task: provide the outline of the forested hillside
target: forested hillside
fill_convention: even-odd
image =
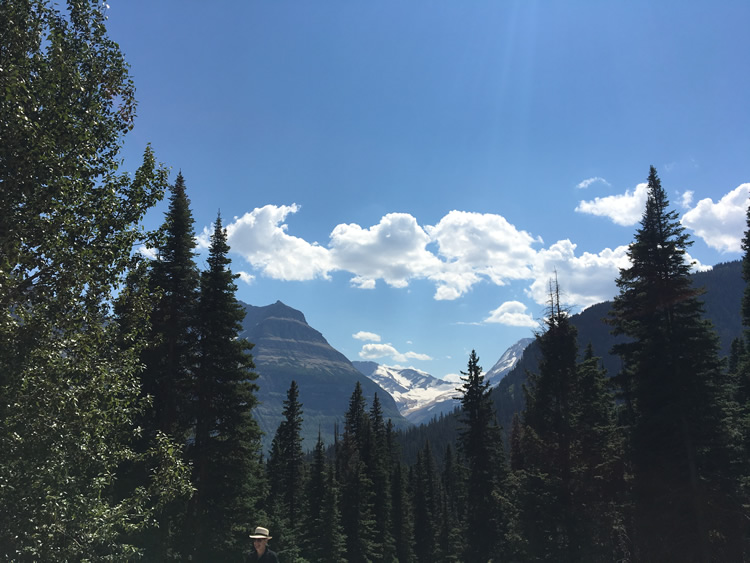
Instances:
[[[0,3],[0,430],[0,559],[11,561],[240,561],[252,550],[251,532],[259,525],[269,528],[280,562],[315,562],[562,561],[750,561],[750,344],[746,330],[750,328],[750,209],[741,262],[718,266],[713,272],[691,276],[687,250],[692,244],[652,166],[648,171],[645,209],[628,250],[629,265],[618,272],[616,299],[571,318],[560,302],[566,279],[550,279],[544,323],[524,363],[492,390],[474,350],[468,356],[455,415],[399,435],[380,397],[354,381],[331,449],[319,437],[309,458],[303,451],[303,369],[284,381],[281,414],[266,457],[257,415],[259,385],[272,385],[256,374],[252,343],[241,336],[246,309],[238,300],[227,232],[219,213],[207,235],[207,261],[200,267],[187,179],[179,172],[172,183],[148,146],[136,174],[121,173],[120,148],[135,116],[134,86],[119,46],[108,38],[104,5],[87,1],[10,0]],[[169,196],[161,226],[149,233],[142,226],[143,217],[167,192]],[[256,322],[253,338],[279,337],[278,318],[266,317],[271,323]],[[293,312],[282,330],[307,330]],[[303,346],[323,346],[315,334]],[[285,359],[269,346],[271,360]]]

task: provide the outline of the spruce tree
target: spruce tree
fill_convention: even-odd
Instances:
[[[462,393],[460,419],[462,427],[459,433],[459,447],[467,466],[467,504],[470,508],[466,520],[465,558],[472,561],[486,561],[494,557],[503,557],[508,548],[507,543],[509,524],[501,502],[504,497],[508,474],[502,441],[502,431],[496,420],[489,384],[484,378],[476,353],[472,350],[469,358],[467,371],[462,373],[463,386],[457,389]]]
[[[152,522],[148,492],[159,489],[167,499],[180,487],[179,467],[166,441],[154,445],[155,469],[141,490],[129,486],[116,474],[118,465],[137,456],[131,447],[140,405],[137,377],[143,338],[137,326],[121,326],[112,313],[113,296],[123,282],[134,248],[144,234],[138,226],[145,213],[162,197],[167,173],[155,164],[152,152],[147,148],[142,165],[133,178],[121,172],[120,148],[135,116],[134,87],[119,46],[108,37],[102,2],[0,1],[0,233],[0,560],[74,561],[92,558],[124,559],[137,555],[128,535]]]
[[[199,357],[194,380],[191,419],[195,421],[194,440],[187,452],[193,467],[193,484],[196,490],[190,505],[190,521],[186,527],[194,559],[235,558],[241,554],[248,534],[254,525],[253,516],[257,508],[257,474],[259,470],[257,460],[260,447],[260,430],[250,411],[257,404],[254,366],[250,352],[252,345],[243,338],[238,338],[246,312],[235,296],[237,288],[234,281],[238,276],[231,272],[226,232],[218,215],[212,235],[206,271],[201,273],[197,328]]]
[[[180,172],[170,190],[169,206],[156,243],[156,258],[151,262],[150,290],[154,296],[149,343],[142,356],[144,367],[141,377],[143,394],[151,400],[151,405],[140,421],[144,430],[141,447],[145,448],[162,433],[184,448],[193,431],[195,411],[193,407],[196,371],[199,359],[198,346],[198,305],[200,276],[195,261],[195,242],[194,222],[183,176]],[[187,558],[192,543],[181,535],[185,531],[187,506],[182,501],[162,505],[157,531],[142,538],[143,545],[156,559]],[[149,466],[135,469],[145,475],[150,471]]]
[[[415,560],[414,547],[414,528],[413,509],[409,492],[408,471],[404,470],[400,462],[396,462],[391,480],[392,490],[392,518],[394,545],[397,559],[399,563],[411,563]]]
[[[345,415],[345,428],[336,461],[341,488],[341,509],[342,525],[346,539],[346,559],[352,563],[364,563],[375,559],[374,543],[376,532],[373,511],[373,486],[365,461],[365,446],[370,443],[371,428],[361,384],[357,382],[349,403],[349,407]]]
[[[388,430],[383,418],[383,413],[378,394],[375,393],[369,414],[371,429],[371,442],[366,462],[370,479],[376,492],[373,499],[373,511],[374,525],[377,532],[374,548],[376,561],[391,562],[395,555],[395,549],[391,526],[392,507],[391,488],[390,481],[394,454],[388,435]]]
[[[301,428],[303,423],[302,406],[299,402],[299,389],[295,380],[292,380],[284,402],[283,419],[278,428],[272,443],[272,452],[269,462],[269,480],[271,497],[278,507],[276,517],[279,522],[283,522],[283,528],[279,533],[277,544],[280,550],[289,553],[298,551],[300,547],[305,506],[305,493],[304,489],[305,467],[302,446]]]
[[[574,418],[577,357],[576,329],[572,325],[566,311],[561,307],[557,282],[550,282],[550,294],[544,332],[536,336],[541,355],[538,374],[528,374],[528,384],[525,388],[526,406],[523,416],[522,447],[523,471],[521,475],[521,524],[527,543],[527,557],[532,560],[575,561],[578,547],[581,541],[579,526],[580,515],[574,510],[572,494],[573,490],[574,462],[572,455],[574,435],[576,431]]]
[[[670,210],[668,199],[655,170],[652,166],[648,178],[648,198],[640,226],[628,251],[631,266],[621,270],[617,282],[620,292],[615,299],[613,310],[614,333],[626,336],[627,340],[613,349],[622,358],[623,369],[617,378],[629,417],[629,450],[633,475],[635,557],[645,560],[709,561],[713,557],[731,561],[736,539],[735,527],[725,525],[737,508],[729,498],[733,485],[729,480],[727,444],[728,434],[724,421],[722,386],[724,382],[716,335],[709,323],[703,319],[703,307],[689,277],[690,266],[685,252],[691,243],[675,212]]]
[[[424,563],[443,560],[441,550],[440,534],[442,530],[442,494],[439,475],[437,471],[435,460],[428,441],[426,442],[424,448],[418,452],[417,459],[413,469],[411,486],[414,511],[414,549],[417,561]],[[460,549],[462,544],[458,544],[454,549]]]

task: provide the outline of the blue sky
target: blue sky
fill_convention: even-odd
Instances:
[[[229,233],[234,271],[242,273],[237,297],[255,306],[281,301],[303,312],[309,323],[350,359],[415,367],[440,377],[465,369],[470,351],[475,348],[486,371],[514,341],[531,335],[543,313],[548,281],[556,270],[565,302],[575,310],[615,296],[615,279],[641,215],[649,166],[655,165],[672,203],[695,242],[689,253],[703,267],[738,258],[750,183],[750,79],[747,43],[750,2],[584,2],[486,1],[346,2],[109,0],[109,30],[130,63],[139,103],[135,129],[127,136],[123,154],[126,168],[133,171],[146,144],[151,142],[159,160],[184,175],[199,235],[208,231],[219,210]],[[148,216],[148,227],[163,220],[164,204]]]

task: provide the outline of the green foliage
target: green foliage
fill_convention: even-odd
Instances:
[[[500,509],[508,474],[502,439],[502,431],[497,422],[488,382],[484,380],[475,351],[471,351],[466,372],[462,372],[461,403],[462,408],[461,421],[463,426],[459,433],[459,446],[467,467],[467,504],[469,508],[466,519],[466,559],[484,561],[503,554],[507,549],[506,542],[509,523],[506,518],[506,511]]]
[[[208,269],[201,274],[198,307],[198,359],[190,402],[191,418],[194,422],[194,442],[187,452],[193,466],[193,483],[196,490],[189,508],[188,532],[194,559],[237,558],[245,546],[247,536],[255,523],[253,519],[258,507],[258,457],[260,446],[260,429],[250,413],[257,402],[253,380],[257,378],[250,352],[252,345],[238,337],[245,311],[235,297],[237,276],[231,272],[226,233],[218,215],[209,250]]]
[[[612,540],[618,514],[615,509],[618,487],[623,478],[615,472],[621,461],[614,423],[614,401],[606,386],[606,376],[589,345],[583,363],[578,363],[577,329],[571,324],[569,315],[560,307],[558,284],[555,280],[550,285],[550,299],[544,332],[537,336],[541,356],[538,374],[529,374],[526,405],[522,424],[516,420],[512,437],[512,462],[519,484],[520,525],[524,546],[524,558],[530,560],[578,561],[615,559],[619,557]]]
[[[112,296],[124,280],[135,244],[144,236],[137,223],[162,196],[167,172],[156,166],[150,148],[145,151],[143,164],[133,178],[118,172],[118,156],[123,134],[131,128],[135,110],[132,83],[118,46],[107,37],[101,3],[81,1],[58,3],[39,1],[3,1],[0,5],[0,228],[0,490],[0,542],[2,559],[49,560],[90,560],[127,557],[137,554],[127,535],[154,524],[149,506],[157,489],[163,500],[184,491],[184,468],[179,462],[179,450],[162,436],[138,455],[130,446],[136,435],[135,420],[142,406],[137,378],[143,333],[135,324],[121,326],[112,315]],[[151,458],[155,472],[138,488],[121,487],[117,466],[141,457]]]
[[[719,359],[717,338],[710,325],[702,319],[703,309],[696,290],[691,287],[686,251],[691,243],[675,212],[668,209],[669,202],[653,167],[648,177],[648,199],[640,227],[628,252],[632,266],[621,271],[617,282],[620,292],[614,302],[613,319],[616,332],[629,338],[614,349],[622,357],[624,368],[616,379],[625,404],[624,421],[628,424],[629,454],[632,464],[634,509],[634,537],[637,556],[646,559],[709,560],[711,554],[723,554],[722,559],[735,559],[732,527],[725,525],[729,514],[739,514],[737,504],[731,499],[733,488],[729,469],[729,430],[726,426],[726,379]]]
[[[284,528],[280,534],[277,543],[282,551],[297,550],[302,543],[303,519],[305,512],[305,497],[304,493],[305,469],[302,447],[301,429],[303,421],[302,406],[298,400],[299,390],[295,381],[293,380],[287,393],[283,411],[284,419],[280,425],[273,440],[271,454],[268,465],[268,477],[271,497],[276,507],[275,514],[278,519],[284,522]]]

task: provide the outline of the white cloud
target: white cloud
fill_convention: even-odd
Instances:
[[[378,224],[365,228],[355,224],[340,224],[332,230],[328,249],[288,234],[287,217],[300,210],[297,205],[279,207],[268,205],[243,215],[227,226],[230,247],[266,276],[281,280],[330,279],[331,272],[340,271],[350,272],[353,286],[363,289],[375,289],[378,279],[393,287],[406,288],[413,280],[428,280],[436,285],[434,297],[437,301],[458,299],[482,281],[501,286],[517,281],[529,282],[526,293],[538,303],[545,304],[548,279],[557,270],[569,304],[585,306],[610,298],[617,292],[613,282],[625,260],[625,247],[575,256],[576,245],[567,240],[559,241],[545,249],[535,249],[544,241],[510,224],[502,215],[451,211],[435,225],[422,227],[413,216],[403,213],[386,214]]]
[[[364,331],[360,331],[352,335],[353,338],[359,340],[363,341],[380,342],[382,338],[378,334],[370,332]]]
[[[613,250],[607,248],[596,254],[585,252],[580,256],[575,255],[576,245],[569,240],[561,240],[538,253],[534,268],[533,282],[526,292],[538,304],[548,303],[549,280],[557,276],[561,292],[561,301],[563,305],[586,307],[612,298],[617,292],[615,281],[621,268],[629,267],[630,263],[626,253],[628,246],[619,246]]]
[[[581,201],[574,211],[610,218],[617,225],[628,226],[634,225],[641,219],[647,201],[648,189],[646,183],[640,183],[633,191],[627,190],[625,194],[621,194],[603,197],[597,197],[591,201]]]
[[[488,323],[498,323],[510,326],[529,327],[536,328],[538,324],[531,315],[526,312],[527,308],[523,303],[516,301],[509,301],[504,303],[499,307],[491,312],[489,317],[483,322]]]
[[[525,231],[519,230],[500,215],[450,211],[436,226],[426,228],[432,239],[437,243],[440,256],[446,260],[441,271],[429,277],[438,283],[435,299],[454,299],[462,295],[482,278],[487,278],[497,285],[503,285],[512,280],[529,279],[531,272],[530,268],[535,252],[531,245],[542,242],[539,237],[535,238]]]
[[[356,286],[369,289],[374,288],[375,280],[381,279],[393,287],[406,287],[411,279],[429,277],[431,273],[439,271],[441,267],[440,260],[425,248],[430,241],[429,236],[418,224],[413,216],[403,213],[391,213],[383,217],[378,225],[365,229],[355,224],[341,224],[332,229],[330,245],[330,255],[337,268],[355,274],[351,281]]]
[[[428,361],[433,359],[428,355],[410,351],[405,353],[400,352],[390,344],[365,344],[359,353],[359,357],[366,360],[372,360],[385,357],[389,357],[396,362],[407,362],[410,360]]]
[[[606,184],[604,185],[610,186],[610,183],[603,178],[599,177],[593,177],[584,180],[576,186],[579,189],[586,189],[592,184],[596,182],[600,182]]]
[[[687,190],[680,195],[680,203],[683,208],[689,209],[692,204],[694,196],[694,192],[690,190]]]
[[[701,199],[694,208],[684,214],[681,221],[684,226],[692,230],[711,247],[723,252],[741,252],[741,241],[746,225],[746,214],[748,206],[748,197],[750,193],[750,183],[746,183],[739,186],[721,198],[718,202],[714,203],[710,198]]]
[[[151,260],[155,260],[157,256],[156,249],[142,245],[138,247],[137,252],[138,252],[145,257]]]
[[[239,271],[238,273],[239,275],[239,279],[244,282],[248,284],[250,284],[254,281],[255,277],[253,275],[243,271]]]
[[[296,213],[300,208],[295,203],[290,206],[279,206],[267,205],[244,215],[226,227],[229,245],[255,267],[260,269],[264,275],[277,279],[290,280],[310,280],[318,277],[327,278],[333,267],[329,250],[299,238],[287,234],[287,226],[284,222],[289,213]]]

